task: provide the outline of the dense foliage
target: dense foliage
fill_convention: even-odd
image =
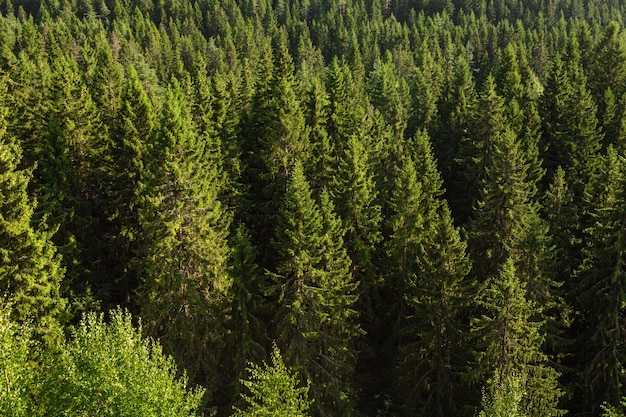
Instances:
[[[63,342],[59,351],[42,351],[31,337],[30,327],[10,322],[8,305],[2,304],[0,312],[0,362],[3,372],[3,380],[0,392],[0,410],[3,416],[76,416],[80,415],[99,416],[155,416],[188,417],[195,416],[200,407],[203,394],[203,389],[189,389],[185,378],[178,377],[176,367],[172,359],[164,355],[159,344],[141,335],[141,327],[134,327],[130,314],[119,309],[112,310],[110,324],[105,323],[101,314],[91,313],[84,316],[71,338]]]
[[[626,3],[619,0],[272,0],[0,0],[0,10],[0,334],[0,415],[68,414],[191,415],[197,407],[204,415],[419,416],[540,416],[620,414],[626,394],[626,222]],[[275,411],[284,392],[289,393],[291,411]],[[188,391],[177,369],[206,392]],[[131,310],[143,325],[136,328],[118,306]],[[147,373],[159,375],[152,387],[135,378]],[[47,380],[35,382],[32,370],[44,367]],[[75,403],[80,395],[95,395],[94,401]],[[139,394],[156,402],[135,400]]]

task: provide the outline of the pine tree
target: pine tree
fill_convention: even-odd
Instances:
[[[546,357],[541,347],[546,335],[544,324],[548,322],[549,309],[554,307],[556,302],[554,292],[558,284],[550,274],[550,240],[547,234],[547,227],[539,217],[534,201],[534,185],[528,181],[528,164],[514,133],[505,124],[494,134],[487,134],[482,153],[484,157],[484,175],[476,208],[468,226],[469,246],[474,262],[471,274],[476,281],[483,284],[483,291],[490,297],[496,297],[499,303],[513,303],[511,308],[520,308],[519,324],[508,323],[511,318],[502,318],[503,322],[496,326],[499,330],[483,330],[495,335],[506,326],[518,326],[528,332],[529,343],[527,352],[522,350],[498,353],[499,342],[492,342],[493,355],[485,361],[491,369],[484,370],[483,377],[497,370],[496,383],[512,372],[523,371],[527,389],[523,404],[531,404],[528,412],[532,415],[558,415],[559,411],[556,404],[561,394],[556,387],[557,373],[546,364]],[[506,309],[508,305],[502,304],[498,307],[485,305],[474,313],[479,323],[483,318],[501,314],[496,308]],[[500,361],[507,360],[506,369],[501,369]],[[488,92],[492,90],[489,79],[486,83]],[[499,287],[504,280],[509,280],[505,287]],[[512,350],[517,342],[512,342]]]
[[[423,251],[417,258],[417,267],[407,282],[404,292],[406,307],[404,325],[400,330],[399,381],[404,400],[402,405],[405,415],[462,415],[465,401],[470,401],[467,396],[469,391],[461,375],[470,356],[465,338],[467,324],[464,314],[470,287],[466,278],[471,266],[465,244],[460,237],[459,231],[454,228],[450,211],[444,203],[429,231],[429,236],[424,236]]]
[[[27,189],[32,177],[32,169],[20,169],[22,150],[8,135],[6,129],[7,108],[3,105],[0,109],[0,197],[0,264],[0,285],[4,297],[12,306],[11,317],[18,323],[32,322],[35,336],[51,346],[56,345],[60,340],[62,328],[60,324],[64,318],[65,301],[60,294],[60,286],[64,276],[61,260],[51,239],[54,231],[47,229],[45,224],[36,222],[34,218],[36,202],[29,197]],[[0,91],[3,97],[6,90],[3,82]]]
[[[251,181],[248,212],[249,221],[261,254],[261,264],[265,267],[272,269],[274,256],[269,239],[275,224],[278,208],[295,160],[306,160],[310,155],[309,136],[303,111],[298,96],[298,86],[293,73],[293,63],[285,44],[281,44],[276,54],[272,72],[266,88],[259,88],[255,100],[259,101],[259,109],[253,109],[254,124],[257,147],[249,151],[248,175]]]
[[[369,77],[367,84],[369,95],[374,106],[380,111],[384,118],[386,123],[392,127],[394,135],[398,137],[403,137],[407,124],[408,115],[406,113],[409,106],[408,99],[408,86],[404,80],[398,77],[391,52],[387,51],[383,60],[378,59],[374,64],[374,68]]]
[[[601,37],[591,52],[591,61],[589,67],[589,87],[596,101],[600,102],[606,91],[610,88],[620,97],[625,91],[626,85],[626,46],[621,36],[621,29],[618,22],[612,21],[605,27]],[[604,106],[600,105],[600,109],[603,110]]]
[[[276,232],[273,244],[278,255],[276,272],[271,274],[273,294],[278,297],[274,321],[277,344],[282,347],[286,362],[300,371],[303,379],[311,382],[311,396],[315,401],[313,405],[314,414],[318,416],[351,415],[353,407],[350,382],[353,371],[355,356],[351,347],[352,340],[359,332],[351,305],[355,302],[355,286],[348,268],[348,258],[340,244],[342,232],[339,224],[332,211],[332,206],[327,196],[323,198],[323,209],[322,213],[313,198],[301,164],[296,162],[278,215]]]
[[[458,230],[454,228],[450,212],[445,201],[441,201],[442,185],[426,132],[418,133],[415,138],[413,152],[418,162],[414,163],[409,157],[405,159],[396,180],[390,203],[393,214],[390,219],[392,233],[388,241],[389,272],[387,280],[393,283],[388,292],[392,300],[402,293],[404,297],[392,305],[391,321],[398,344],[398,377],[403,415],[440,415],[457,414],[461,412],[461,402],[459,396],[465,395],[466,389],[460,381],[459,373],[468,357],[468,352],[463,350],[463,305],[467,291],[467,284],[464,280],[470,269],[470,263]]]
[[[147,150],[154,137],[157,116],[151,102],[140,81],[135,69],[132,65],[128,70],[126,82],[123,90],[120,109],[115,119],[115,123],[111,135],[111,152],[109,162],[109,181],[106,192],[110,207],[109,219],[112,223],[109,234],[109,247],[112,248],[109,262],[117,266],[114,279],[119,280],[119,300],[127,303],[138,283],[130,264],[137,250],[137,235],[140,229],[138,215],[140,200],[146,181]]]
[[[607,401],[611,404],[618,404],[624,394],[624,369],[626,362],[626,354],[622,334],[624,326],[624,304],[626,277],[623,258],[626,245],[624,233],[624,209],[626,202],[624,192],[624,186],[626,179],[626,167],[623,156],[617,154],[614,148],[609,147],[599,173],[589,185],[585,194],[593,208],[591,225],[584,230],[585,244],[582,263],[576,274],[578,284],[576,302],[577,310],[581,312],[579,323],[574,324],[581,333],[578,343],[578,361],[582,367],[582,384],[580,388],[588,408],[597,409],[602,402]]]
[[[479,193],[473,198],[476,203],[474,214],[468,227],[470,247],[475,262],[473,270],[474,276],[481,280],[485,279],[495,273],[511,255],[516,248],[516,240],[521,237],[532,210],[531,202],[532,191],[527,181],[527,171],[528,167],[515,135],[507,125],[502,112],[502,100],[495,94],[493,80],[489,78],[485,84],[480,107],[489,109],[483,121],[477,121],[476,135],[473,143],[468,144],[466,162],[466,175]]]
[[[105,251],[107,226],[105,200],[102,186],[106,181],[104,171],[106,158],[107,132],[101,121],[96,105],[82,79],[75,58],[61,56],[52,63],[52,80],[49,94],[50,104],[44,115],[47,125],[37,167],[34,173],[33,189],[38,195],[39,211],[49,224],[56,228],[53,240],[62,256],[66,275],[63,292],[80,296],[90,291],[103,301],[110,298],[110,278],[106,268],[94,268],[95,265],[107,265]],[[81,306],[74,305],[75,310]]]
[[[358,87],[355,85],[358,81],[353,78],[353,74],[346,65],[340,65],[338,59],[333,59],[328,69],[327,82],[327,91],[329,95],[329,110],[327,130],[336,153],[341,157],[351,136],[363,133],[364,122],[366,117],[366,112],[363,100],[363,97],[359,97],[357,93]]]
[[[480,316],[473,319],[472,330],[476,336],[478,349],[476,357],[478,374],[491,377],[489,385],[497,386],[512,378],[519,378],[525,382],[520,408],[529,416],[558,416],[563,413],[558,408],[558,399],[562,394],[556,383],[556,372],[547,366],[547,359],[541,350],[543,339],[540,331],[542,323],[536,320],[536,303],[526,298],[526,285],[517,274],[513,260],[509,258],[503,265],[498,275],[491,276],[482,287],[478,303],[484,311]]]
[[[463,140],[467,138],[470,127],[470,122],[475,115],[475,110],[477,95],[469,64],[464,57],[459,57],[455,63],[451,79],[447,81],[438,103],[438,110],[439,118],[433,135],[435,147],[435,152],[446,187],[447,191],[446,195],[455,218],[459,223],[463,223],[469,214],[468,209],[468,202],[465,197],[467,191],[462,185],[466,179],[458,176],[460,171],[457,160],[460,146]]]
[[[248,369],[250,374],[249,380],[241,380],[242,384],[249,390],[249,394],[242,394],[242,399],[247,402],[247,407],[243,410],[236,410],[233,417],[272,417],[276,416],[289,417],[307,417],[311,404],[307,397],[309,385],[302,386],[296,372],[285,364],[278,348],[275,344],[271,358],[271,366],[266,364],[263,368],[250,362]]]
[[[233,335],[229,341],[229,348],[232,364],[232,384],[236,385],[233,389],[234,393],[239,396],[240,385],[239,381],[244,377],[247,363],[256,361],[265,356],[265,349],[268,323],[263,320],[269,315],[267,311],[268,305],[263,295],[262,280],[262,272],[257,264],[258,251],[251,243],[251,237],[244,225],[239,225],[231,240],[232,251],[230,259],[230,271],[234,280],[230,289],[232,302],[229,327]]]
[[[355,136],[351,136],[345,145],[345,149],[341,158],[333,189],[338,213],[346,226],[346,244],[349,255],[352,261],[352,270],[357,280],[361,282],[362,291],[366,293],[373,283],[373,277],[377,274],[373,263],[374,255],[378,243],[381,239],[380,227],[381,219],[381,207],[376,204],[376,190],[373,175],[370,171],[369,156],[361,140]]]
[[[338,159],[335,148],[326,128],[327,121],[330,102],[322,81],[317,78],[313,78],[307,91],[306,100],[306,123],[310,128],[311,159],[306,165],[310,173],[311,185],[314,190],[318,190],[330,186],[334,177],[334,173],[337,167]]]
[[[168,87],[155,142],[148,151],[148,172],[139,214],[140,232],[140,250],[134,266],[141,280],[139,304],[146,331],[161,342],[165,351],[175,357],[179,364],[189,372],[191,380],[200,382],[211,390],[225,387],[221,380],[223,362],[220,355],[226,343],[225,320],[229,304],[227,296],[231,281],[227,266],[229,251],[227,238],[230,216],[217,198],[218,189],[215,168],[207,163],[206,149],[196,134],[189,107],[178,82],[174,78]]]
[[[589,180],[595,168],[595,161],[601,146],[601,137],[596,116],[597,108],[587,87],[587,81],[580,64],[578,46],[572,39],[567,64],[558,55],[553,62],[553,66],[546,82],[546,87],[542,100],[541,112],[544,122],[544,141],[546,149],[545,159],[547,172],[550,177],[559,165],[565,170],[567,182],[573,187],[575,198],[581,198],[584,186]]]
[[[520,139],[521,146],[529,165],[529,180],[535,184],[542,179],[544,171],[541,165],[539,144],[541,132],[541,120],[538,113],[536,103],[522,79],[522,74],[515,50],[509,43],[503,52],[503,56],[495,74],[496,89],[504,101],[504,113],[511,128]]]

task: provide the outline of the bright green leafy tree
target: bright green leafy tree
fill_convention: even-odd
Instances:
[[[106,323],[102,314],[87,313],[76,328],[71,339],[64,344],[59,354],[46,356],[40,377],[41,387],[38,392],[38,409],[45,415],[138,416],[155,415],[183,417],[196,416],[204,390],[189,387],[185,376],[180,377],[172,359],[164,354],[159,344],[152,340],[143,338],[141,325],[134,327],[130,313],[118,309],[111,312],[110,323]]]

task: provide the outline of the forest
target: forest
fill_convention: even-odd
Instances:
[[[434,417],[623,417],[626,412],[626,30],[625,0],[0,0],[0,416]]]

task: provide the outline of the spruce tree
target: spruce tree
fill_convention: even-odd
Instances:
[[[578,47],[575,40],[570,40],[571,45],[567,63],[559,56],[554,59],[552,68],[546,82],[546,86],[542,101],[541,114],[544,121],[543,137],[545,149],[545,165],[549,176],[553,175],[557,167],[561,166],[565,171],[567,182],[573,187],[575,198],[581,198],[584,186],[589,180],[595,168],[595,161],[601,146],[601,135],[596,114],[597,108],[587,87],[587,81],[580,63]]]
[[[277,346],[275,344],[271,356],[271,365],[266,364],[263,368],[250,362],[248,368],[250,375],[249,379],[240,381],[250,393],[242,394],[242,398],[248,405],[242,410],[238,408],[235,412],[234,417],[272,417],[276,416],[287,417],[308,417],[311,404],[307,397],[309,389],[308,385],[302,386],[299,380],[298,373],[286,365]]]
[[[60,257],[51,239],[54,230],[49,230],[44,223],[37,222],[34,218],[36,202],[29,197],[27,189],[32,177],[32,169],[21,169],[19,166],[22,154],[20,147],[6,134],[6,107],[2,106],[0,110],[0,197],[0,265],[0,285],[5,302],[9,302],[11,306],[11,317],[18,323],[32,322],[34,335],[50,346],[57,345],[63,333],[60,323],[64,320],[65,301],[60,294],[60,288],[64,275]],[[4,93],[4,83],[1,91]]]
[[[374,68],[369,77],[367,84],[368,92],[373,105],[380,111],[384,118],[385,122],[392,127],[394,135],[399,137],[403,137],[407,124],[408,115],[406,114],[409,107],[408,98],[408,86],[404,80],[398,77],[391,53],[388,50],[383,60],[378,59],[374,64]]]
[[[341,158],[333,189],[338,213],[344,222],[346,230],[346,244],[349,255],[352,261],[352,270],[355,277],[361,284],[363,292],[367,292],[372,285],[376,272],[373,255],[381,238],[380,226],[381,220],[381,208],[376,202],[376,190],[373,175],[370,171],[369,156],[361,139],[356,136],[351,136],[345,145],[345,149]]]
[[[589,87],[597,103],[602,103],[603,96],[609,88],[620,97],[625,91],[626,85],[626,46],[623,40],[620,25],[617,21],[612,21],[605,27],[599,40],[591,52],[589,71]],[[600,104],[600,109],[603,110],[605,106]]]
[[[626,363],[626,352],[622,335],[624,320],[624,299],[626,292],[626,274],[624,270],[624,251],[626,244],[624,233],[624,209],[626,202],[624,187],[626,179],[626,167],[623,157],[616,152],[614,148],[609,147],[599,173],[589,185],[586,194],[593,208],[591,215],[593,221],[589,227],[584,230],[585,244],[582,263],[576,274],[578,284],[576,302],[577,310],[581,313],[575,325],[582,335],[578,340],[577,359],[581,366],[582,378],[581,391],[588,409],[597,410],[602,402],[606,401],[617,405],[624,395],[624,375],[622,371]]]
[[[353,371],[355,357],[351,346],[353,338],[359,333],[352,305],[355,301],[354,285],[348,266],[349,260],[341,244],[342,230],[332,211],[332,206],[327,196],[323,197],[323,212],[313,198],[301,164],[296,162],[277,219],[277,225],[273,244],[278,255],[276,271],[270,275],[272,280],[271,292],[278,298],[274,321],[277,345],[282,348],[286,362],[300,371],[302,378],[311,384],[310,396],[314,399],[313,410],[315,416],[352,415],[353,399],[350,382]]]
[[[261,254],[261,262],[264,267],[274,268],[274,254],[269,239],[272,233],[281,199],[286,187],[295,160],[305,160],[310,157],[309,137],[303,110],[298,97],[299,87],[293,73],[293,63],[285,44],[281,44],[276,54],[271,75],[266,87],[261,83],[254,99],[259,102],[259,108],[253,109],[254,139],[258,145],[249,151],[248,175],[251,186],[248,200],[247,215]]]
[[[232,332],[229,342],[228,352],[230,352],[232,367],[231,383],[235,385],[232,390],[237,397],[240,393],[240,386],[239,381],[244,377],[247,363],[257,361],[265,356],[265,348],[269,324],[263,320],[268,314],[268,304],[263,293],[262,282],[262,272],[257,264],[258,252],[251,242],[250,234],[244,225],[239,225],[236,230],[231,240],[230,271],[232,275],[233,282],[230,289],[232,304],[228,329]]]
[[[387,277],[391,301],[402,293],[402,298],[392,305],[391,323],[396,323],[394,331],[398,346],[397,373],[400,391],[400,404],[404,415],[445,415],[461,413],[462,399],[468,390],[460,381],[460,372],[469,357],[469,352],[463,348],[463,330],[467,325],[463,317],[464,305],[468,291],[466,277],[470,268],[469,258],[466,253],[466,246],[453,224],[451,215],[446,202],[441,199],[442,185],[427,135],[423,132],[416,134],[413,146],[416,164],[409,157],[405,159],[396,180],[390,203],[393,214],[390,219],[391,234],[387,246],[389,261]]]
[[[130,264],[137,251],[137,236],[139,229],[138,209],[146,181],[147,150],[154,137],[157,116],[150,100],[140,81],[135,68],[130,66],[122,94],[120,110],[116,116],[111,136],[111,142],[108,173],[109,179],[106,192],[109,203],[109,220],[111,224],[109,234],[110,262],[117,266],[114,271],[119,293],[118,301],[128,302],[138,283]]]
[[[447,190],[447,197],[456,220],[461,224],[467,220],[469,207],[466,195],[466,179],[459,175],[462,171],[459,167],[457,159],[462,140],[466,140],[470,129],[470,122],[476,114],[475,108],[477,97],[476,89],[469,64],[463,56],[457,58],[451,76],[444,87],[437,106],[439,117],[433,134],[434,150]]]
[[[480,355],[487,355],[486,364],[492,368],[484,370],[483,378],[496,370],[499,374],[494,377],[499,380],[513,372],[523,371],[527,390],[523,402],[530,404],[528,412],[532,415],[558,415],[557,400],[562,395],[556,387],[557,373],[547,365],[542,346],[546,336],[545,324],[548,319],[548,310],[555,305],[554,289],[558,286],[550,272],[550,240],[547,234],[547,227],[539,217],[536,206],[533,202],[534,194],[533,184],[528,179],[528,164],[517,137],[507,125],[503,124],[497,129],[487,130],[482,147],[484,177],[480,181],[481,189],[474,213],[468,225],[469,246],[474,262],[471,274],[475,280],[483,285],[483,293],[498,299],[488,301],[506,304],[490,306],[484,303],[474,314],[478,323],[486,317],[495,321],[494,315],[507,314],[508,302],[513,303],[511,308],[519,308],[522,315],[518,324],[509,323],[510,318],[503,317],[499,326],[516,326],[528,333],[529,343],[526,350],[513,350],[497,358],[498,342],[494,341],[492,347],[495,356],[484,352]],[[493,97],[492,89],[489,78],[486,83],[486,97]],[[500,330],[483,328],[478,333],[479,339],[486,330],[494,335]],[[500,369],[500,361],[506,360],[507,369]],[[509,280],[505,287],[499,287],[505,280]],[[496,308],[506,309],[501,314]],[[518,342],[512,342],[512,350]]]
[[[207,163],[206,148],[196,134],[188,103],[178,82],[174,78],[167,89],[156,138],[148,152],[148,172],[139,212],[140,248],[134,265],[141,280],[138,303],[147,333],[159,339],[165,351],[175,357],[180,366],[187,370],[191,379],[211,389],[224,388],[222,368],[225,364],[221,357],[226,342],[225,321],[229,304],[227,295],[232,282],[227,267],[229,251],[227,238],[230,216],[217,197],[218,190],[215,167]]]
[[[536,320],[536,303],[526,298],[526,283],[518,276],[513,260],[509,258],[504,263],[498,274],[491,277],[483,284],[478,300],[483,312],[480,316],[473,319],[472,330],[477,339],[476,372],[489,377],[488,386],[496,387],[512,378],[520,378],[524,383],[524,393],[521,399],[521,408],[528,416],[558,416],[563,413],[558,407],[558,400],[562,393],[558,388],[556,381],[557,373],[548,366],[547,359],[540,349],[544,339],[540,330],[543,322]]]

